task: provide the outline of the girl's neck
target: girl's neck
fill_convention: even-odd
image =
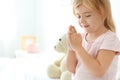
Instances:
[[[108,31],[109,30],[105,28],[105,29],[100,30],[95,32],[96,33],[87,33],[86,38],[86,39],[88,42],[92,42],[93,41],[101,35]]]

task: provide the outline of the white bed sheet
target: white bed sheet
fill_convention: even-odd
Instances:
[[[29,56],[18,58],[0,58],[0,80],[60,80],[58,79],[50,79],[47,75],[46,71],[47,67],[55,58],[53,60],[53,56],[50,57],[51,54],[50,54],[46,52],[43,54],[42,54],[35,56]]]
[[[54,50],[52,51],[46,50],[48,51],[46,51],[43,53],[37,55],[31,54],[23,57],[13,58],[0,58],[0,80],[61,80],[59,79],[51,79],[47,76],[46,69],[47,71],[47,66],[52,63],[53,63],[54,60],[62,56],[57,54],[59,53],[54,52]],[[118,71],[117,80],[120,80],[120,66],[119,64]],[[119,62],[120,64],[120,59]]]

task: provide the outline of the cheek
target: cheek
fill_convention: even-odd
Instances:
[[[103,24],[102,17],[99,15],[95,16],[94,16],[92,20],[92,24],[93,23],[97,26],[101,26]]]
[[[94,22],[96,26],[100,26],[98,27],[102,26],[103,23],[102,22],[100,19],[96,19]]]
[[[100,25],[102,21],[98,18],[92,18],[88,20],[87,19],[87,23],[91,26],[96,27],[94,26],[99,26]]]

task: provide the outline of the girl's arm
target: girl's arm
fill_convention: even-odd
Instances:
[[[70,72],[75,73],[75,71],[77,63],[76,55],[74,51],[70,50],[68,51],[67,60],[67,67]]]
[[[94,58],[87,53],[84,48],[80,47],[82,48],[79,47],[76,51],[79,56],[80,60],[81,58],[81,63],[83,63],[90,72],[96,76],[99,77],[103,76],[105,72],[106,72],[110,65],[115,55],[115,52],[108,50],[100,50],[96,58]]]

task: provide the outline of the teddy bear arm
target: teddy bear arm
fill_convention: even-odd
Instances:
[[[47,73],[48,77],[53,78],[60,78],[61,73],[60,68],[53,64],[50,64],[47,69]]]
[[[60,59],[55,61],[54,63],[56,66],[60,66],[61,62],[62,61],[64,57],[60,58]]]

